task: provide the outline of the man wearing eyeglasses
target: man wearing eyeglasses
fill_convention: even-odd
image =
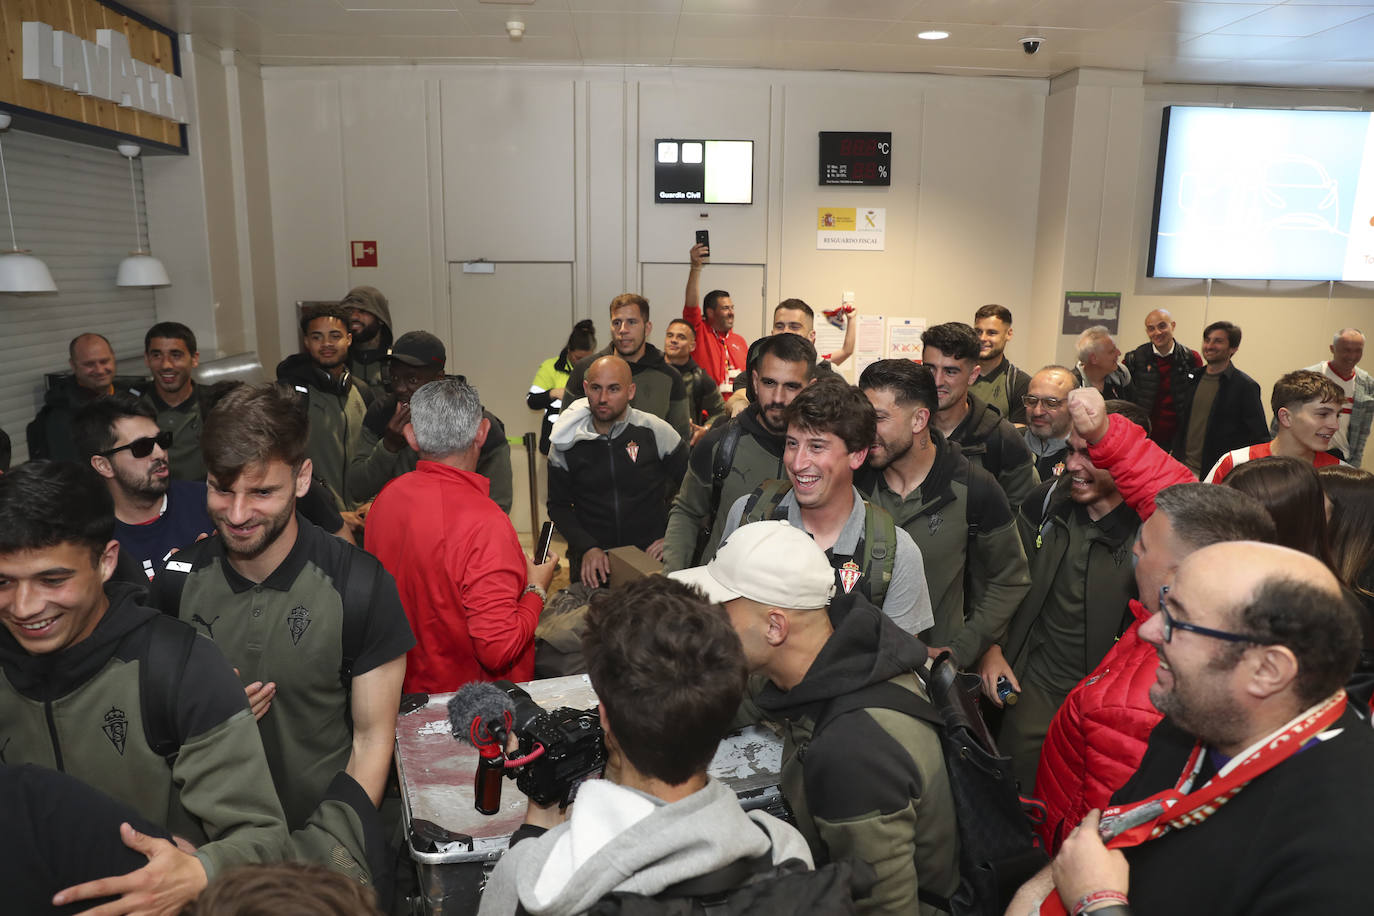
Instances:
[[[1362,913],[1368,911],[1367,849],[1358,841],[1374,818],[1374,793],[1369,793],[1368,776],[1374,766],[1374,735],[1349,706],[1342,686],[1355,666],[1361,641],[1358,607],[1325,566],[1308,555],[1274,545],[1235,541],[1203,548],[1181,562],[1173,586],[1161,592],[1160,611],[1143,624],[1139,635],[1154,647],[1159,662],[1149,699],[1167,718],[1153,732],[1139,769],[1104,812],[1092,811],[1069,836],[1052,866],[1023,888],[1008,913],[1123,912],[1177,916],[1262,916],[1297,913]]]
[[[1067,441],[1071,425],[1067,399],[1069,394],[1078,384],[1071,369],[1053,364],[1042,369],[1032,377],[1027,392],[1022,398],[1027,422],[1024,439],[1035,460],[1035,467],[1038,478],[1046,482],[1063,474],[1068,449]]]
[[[118,394],[98,399],[80,410],[74,422],[74,436],[79,452],[102,477],[113,498],[115,515],[115,537],[126,557],[138,563],[147,579],[152,579],[159,564],[173,553],[215,530],[206,510],[206,484],[202,481],[171,480],[169,454],[173,441],[172,432],[159,430],[154,409],[148,403],[129,394]]]

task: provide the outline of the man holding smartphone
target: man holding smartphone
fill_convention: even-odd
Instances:
[[[460,378],[445,378],[423,385],[410,399],[410,418],[403,431],[409,446],[420,455],[416,468],[385,485],[368,516],[366,546],[393,576],[418,644],[408,653],[404,692],[447,693],[470,681],[530,680],[534,673],[534,632],[558,558],[550,552],[538,566],[527,560],[508,516],[490,499],[488,480],[476,472],[477,460],[489,431],[477,391]]]
[[[707,293],[703,304],[699,291],[699,280],[702,269],[710,254],[706,230],[698,230],[696,243],[689,252],[691,265],[685,292],[684,308],[682,317],[692,328],[696,338],[696,347],[691,358],[713,379],[724,393],[732,392],[735,377],[745,369],[748,345],[744,338],[733,331],[735,317],[732,299],[727,291],[716,289]]]

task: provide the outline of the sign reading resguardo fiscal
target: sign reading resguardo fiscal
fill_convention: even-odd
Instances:
[[[817,250],[883,251],[885,247],[885,208],[849,208],[823,207],[818,209],[817,238]]]

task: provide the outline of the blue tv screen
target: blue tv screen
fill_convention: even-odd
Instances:
[[[1148,276],[1174,278],[1328,280],[1374,280],[1374,120],[1370,112],[1212,108],[1172,106],[1164,109]]]

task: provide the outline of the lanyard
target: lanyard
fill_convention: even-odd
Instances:
[[[1242,790],[1252,779],[1277,766],[1299,751],[1312,738],[1327,730],[1344,712],[1346,697],[1344,690],[1339,690],[1324,701],[1305,711],[1297,718],[1224,766],[1214,778],[1195,790],[1191,787],[1201,768],[1205,752],[1201,741],[1196,743],[1175,786],[1137,803],[1109,807],[1103,811],[1100,828],[1108,848],[1117,849],[1135,846],[1170,832],[1201,823]],[[1066,910],[1057,892],[1052,892],[1041,905],[1040,916],[1064,916]]]

